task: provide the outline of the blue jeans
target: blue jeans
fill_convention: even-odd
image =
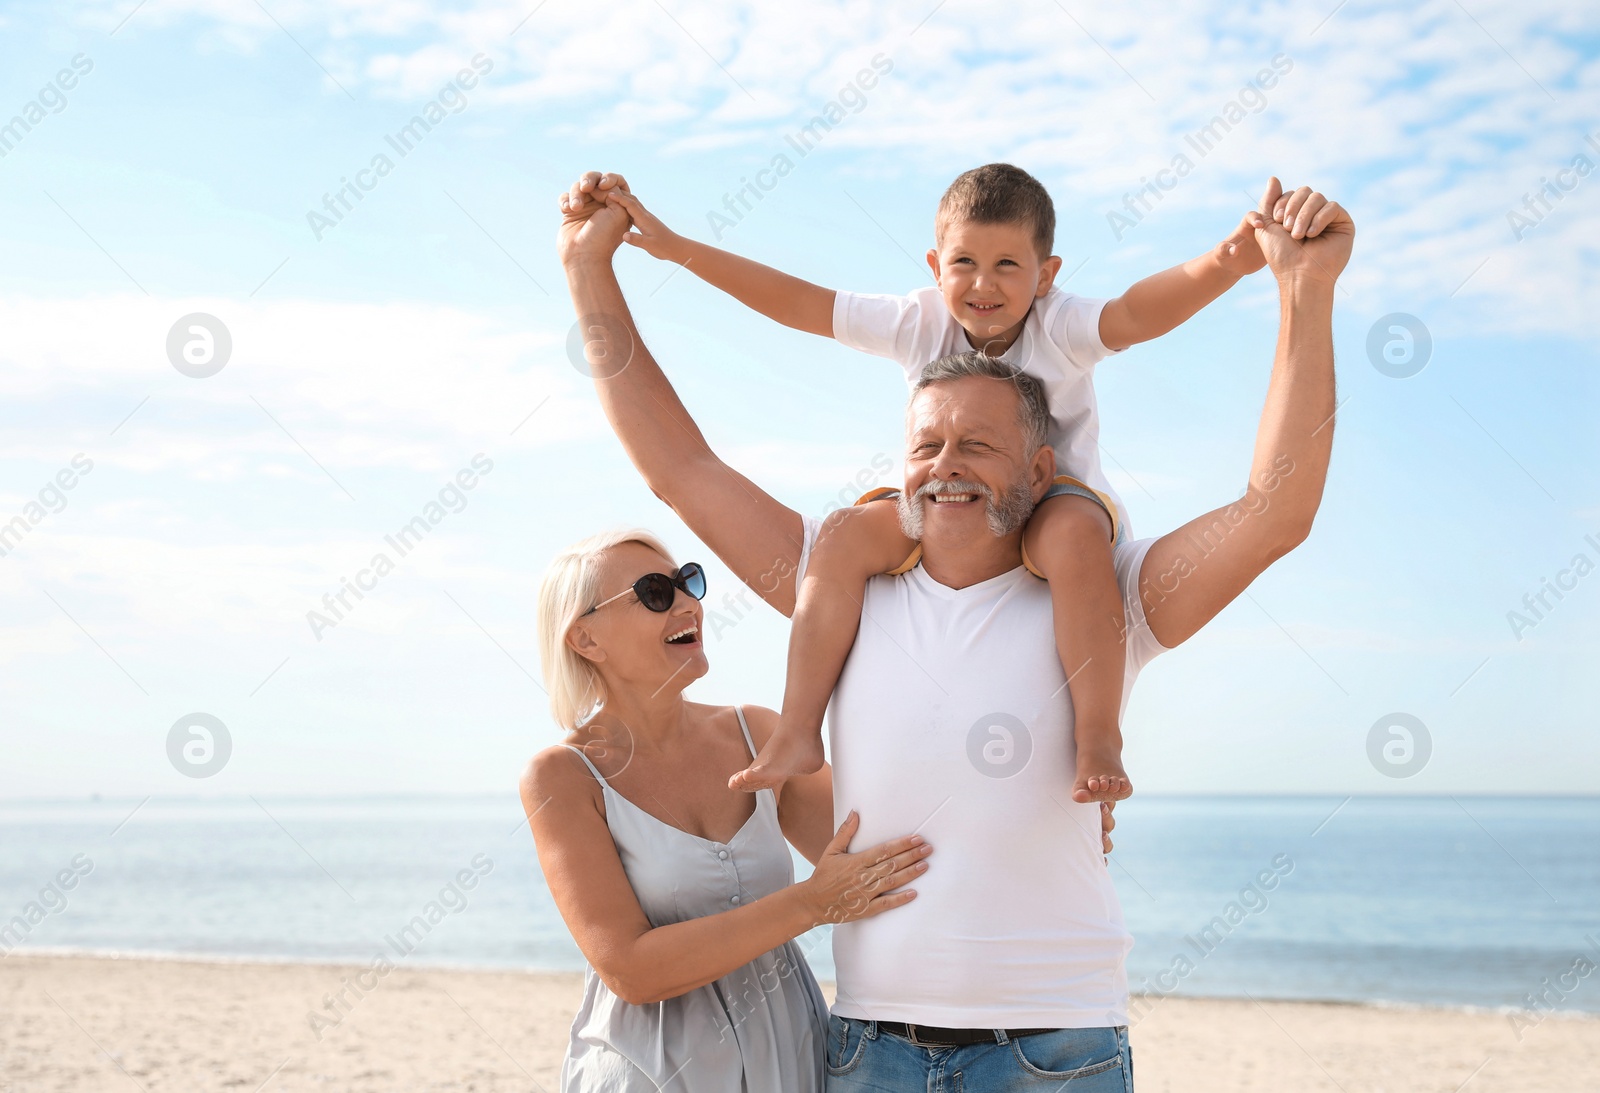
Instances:
[[[1133,1093],[1132,1060],[1126,1027],[1063,1029],[1010,1040],[999,1030],[994,1043],[955,1047],[923,1046],[881,1030],[877,1022],[830,1016],[826,1051],[827,1093],[1035,1093],[1051,1089],[1068,1093]]]

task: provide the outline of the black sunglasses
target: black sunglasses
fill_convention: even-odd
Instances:
[[[639,602],[652,612],[663,613],[670,609],[675,599],[676,590],[680,589],[697,600],[703,599],[706,592],[706,580],[703,568],[697,563],[686,563],[675,574],[651,573],[641,576],[627,589],[589,609],[584,615],[590,614],[632,592],[637,596]]]

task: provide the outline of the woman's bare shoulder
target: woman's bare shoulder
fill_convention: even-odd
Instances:
[[[758,752],[777,727],[779,715],[776,711],[759,705],[743,704],[738,706],[697,703],[686,703],[694,714],[737,734],[738,729],[737,710],[742,710],[753,742]]]
[[[594,796],[598,794],[599,785],[581,758],[571,747],[558,744],[542,749],[528,761],[519,780],[519,788],[524,804],[546,802],[554,797],[566,798],[576,795]]]

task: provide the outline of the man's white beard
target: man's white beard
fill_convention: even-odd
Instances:
[[[899,520],[903,533],[909,538],[920,541],[924,534],[923,497],[939,494],[977,494],[985,500],[986,521],[992,534],[999,539],[1021,529],[1025,525],[1035,506],[1025,475],[1019,475],[1007,489],[1002,497],[997,499],[993,491],[983,484],[970,481],[930,480],[908,498],[903,491],[897,501]]]

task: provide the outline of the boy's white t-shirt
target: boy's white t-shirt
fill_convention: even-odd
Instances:
[[[1126,507],[1105,478],[1099,455],[1099,418],[1092,380],[1094,365],[1112,353],[1099,338],[1099,316],[1107,301],[1076,296],[1053,287],[1033,304],[1020,337],[1000,358],[1039,380],[1044,388],[1052,419],[1049,441],[1057,458],[1057,473],[1069,475],[1110,496],[1118,509],[1121,526],[1128,527]],[[925,366],[940,357],[972,350],[964,329],[950,313],[937,286],[929,285],[902,296],[836,292],[833,316],[834,336],[842,345],[897,361],[913,386]]]

